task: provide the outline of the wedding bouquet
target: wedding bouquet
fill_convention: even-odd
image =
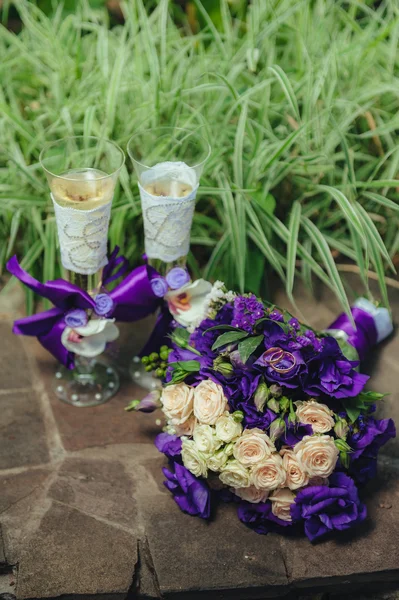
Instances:
[[[150,411],[160,406],[167,420],[164,430],[156,439],[156,446],[169,460],[170,468],[164,468],[165,485],[183,512],[209,519],[217,502],[237,502],[239,520],[262,535],[271,531],[285,533],[304,532],[312,542],[335,530],[346,530],[366,519],[366,508],[359,497],[358,488],[375,476],[378,450],[396,433],[392,419],[377,420],[373,414],[383,394],[364,390],[369,377],[358,371],[359,359],[393,330],[388,310],[377,308],[365,299],[360,299],[352,310],[352,316],[342,314],[326,332],[318,332],[302,324],[285,311],[263,302],[252,294],[236,294],[226,289],[223,283],[210,284],[201,280],[191,283],[178,268],[165,279],[152,274],[152,288],[159,296],[163,295],[174,318],[169,343],[142,359],[148,370],[154,370],[163,383],[162,390],[152,392],[142,401],[132,403],[131,409]]]

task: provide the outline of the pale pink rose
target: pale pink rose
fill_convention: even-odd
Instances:
[[[163,389],[161,400],[163,406],[163,410],[171,425],[181,425],[187,421],[192,416],[194,393],[193,389],[184,383],[180,383],[167,386]]]
[[[242,435],[235,444],[233,452],[235,458],[243,465],[250,467],[260,463],[270,456],[275,449],[275,447],[268,435],[258,428],[254,428],[245,430]]]
[[[313,436],[305,436],[294,448],[297,459],[304,471],[311,477],[319,476],[324,478],[329,476],[334,471],[339,453],[332,437],[327,435],[315,435]]]
[[[308,482],[308,476],[303,469],[299,463],[295,454],[294,451],[288,448],[284,448],[280,451],[283,461],[283,466],[286,472],[285,486],[292,490],[295,490],[302,487],[306,486]]]
[[[286,477],[286,473],[283,466],[282,458],[276,453],[274,453],[261,463],[255,466],[252,470],[251,479],[252,479],[252,483],[257,489],[266,490],[273,490],[284,485]]]
[[[333,411],[329,409],[329,407],[312,399],[308,401],[299,401],[295,402],[296,408],[296,415],[298,422],[311,425],[314,433],[327,433],[334,427],[335,423],[333,416]]]
[[[194,431],[195,426],[197,422],[193,414],[185,422],[178,425],[173,426],[174,430],[174,435],[179,436],[177,437],[186,436],[192,436]]]
[[[242,499],[248,502],[253,503],[265,502],[267,500],[269,492],[266,490],[262,490],[258,489],[253,485],[248,486],[250,487],[244,488],[232,488],[231,491],[236,495]]]
[[[202,380],[198,386],[194,389],[194,413],[200,424],[214,425],[218,418],[223,414],[227,407],[227,400],[224,394],[222,386],[209,379],[207,380]]]
[[[295,499],[295,494],[289,489],[285,487],[274,491],[269,498],[271,502],[272,506],[272,512],[275,516],[284,521],[291,522],[292,520],[290,509],[291,504],[293,504]]]

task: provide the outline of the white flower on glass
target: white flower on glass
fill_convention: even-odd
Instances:
[[[176,290],[171,290],[166,294],[165,299],[167,301],[169,309],[176,321],[184,327],[188,327],[195,322],[200,322],[205,318],[206,302],[207,297],[212,288],[212,284],[204,279],[199,279]]]
[[[73,328],[66,326],[61,336],[61,342],[67,350],[81,356],[92,358],[99,355],[104,351],[107,344],[117,339],[119,335],[119,329],[114,323],[114,319],[93,319],[83,326]]]

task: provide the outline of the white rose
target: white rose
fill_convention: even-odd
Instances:
[[[294,448],[297,459],[300,464],[310,477],[320,476],[327,477],[334,471],[339,453],[332,437],[327,435],[316,435],[312,436],[305,436]]]
[[[194,429],[193,436],[194,441],[198,449],[203,453],[210,454],[216,451],[221,445],[221,443],[216,437],[214,428],[208,425],[202,424],[197,423]]]
[[[327,433],[334,427],[335,423],[332,415],[335,414],[327,406],[312,399],[308,401],[300,401],[294,402],[297,408],[296,413],[297,420],[301,423],[311,425],[314,433]]]
[[[243,500],[253,503],[265,502],[267,500],[269,492],[266,490],[258,490],[255,486],[251,485],[246,488],[233,488],[231,491]]]
[[[241,423],[237,422],[230,413],[226,412],[217,419],[215,426],[216,436],[222,441],[226,443],[230,442],[234,440],[241,435],[242,431],[242,427]]]
[[[210,470],[215,472],[219,472],[223,469],[229,459],[229,455],[224,448],[219,450],[218,450],[212,455],[207,458],[207,466]]]
[[[186,436],[192,436],[194,431],[195,426],[197,422],[193,414],[185,422],[178,425],[174,425],[172,426],[174,430],[174,435],[179,436],[177,437]]]
[[[193,406],[194,392],[192,388],[183,383],[173,384],[165,387],[162,392],[161,401],[163,405],[163,410],[172,425],[180,425],[186,422],[192,414]]]
[[[250,483],[250,474],[248,470],[244,467],[236,460],[229,460],[223,468],[223,469],[219,476],[220,480],[226,485],[230,487],[238,488],[242,488],[249,487]]]
[[[181,454],[184,466],[193,474],[198,477],[207,477],[206,456],[199,451],[194,441],[183,438],[182,445],[182,450]]]
[[[227,400],[224,394],[222,386],[209,379],[201,381],[194,391],[194,413],[199,422],[210,425],[215,424],[219,416],[220,416],[225,412],[227,405]]]
[[[308,476],[305,472],[302,467],[299,463],[295,454],[294,451],[288,448],[284,448],[280,451],[283,461],[283,466],[286,472],[286,479],[284,485],[290,489],[293,490],[306,486],[308,483]]]
[[[252,483],[258,489],[273,490],[285,484],[286,473],[283,467],[282,459],[278,454],[274,453],[261,463],[252,469]]]
[[[261,430],[257,428],[245,430],[242,435],[236,443],[234,447],[234,457],[245,466],[252,466],[260,463],[270,456],[273,451],[275,451],[275,446],[268,436]]]
[[[272,513],[277,517],[282,520],[290,522],[292,521],[290,510],[290,506],[294,503],[295,495],[290,489],[286,488],[282,488],[273,492],[269,499],[270,499],[272,506]]]

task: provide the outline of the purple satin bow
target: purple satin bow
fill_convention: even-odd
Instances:
[[[364,360],[370,350],[377,342],[377,331],[373,317],[365,311],[357,307],[352,307],[351,312],[356,326],[355,330],[347,314],[343,313],[339,315],[337,319],[330,325],[328,329],[343,330],[348,336],[347,342],[353,346],[357,350],[360,360]]]
[[[28,335],[37,337],[39,341],[57,360],[70,369],[74,369],[74,354],[66,349],[61,342],[61,336],[66,326],[64,318],[67,311],[74,309],[95,309],[95,301],[88,293],[63,279],[54,280],[42,284],[27,273],[19,264],[15,255],[7,262],[7,268],[9,272],[40,296],[49,300],[54,304],[54,308],[25,318],[16,320],[13,327],[13,333],[20,335]],[[145,317],[154,312],[160,306],[161,302],[153,293],[147,272],[147,266],[138,266],[109,293],[113,303],[112,313],[107,316],[123,321],[135,321]],[[111,255],[106,274],[108,283],[120,276],[122,269],[126,270],[126,259],[122,257],[117,258],[117,248]],[[117,273],[113,273],[114,268],[122,264]]]

